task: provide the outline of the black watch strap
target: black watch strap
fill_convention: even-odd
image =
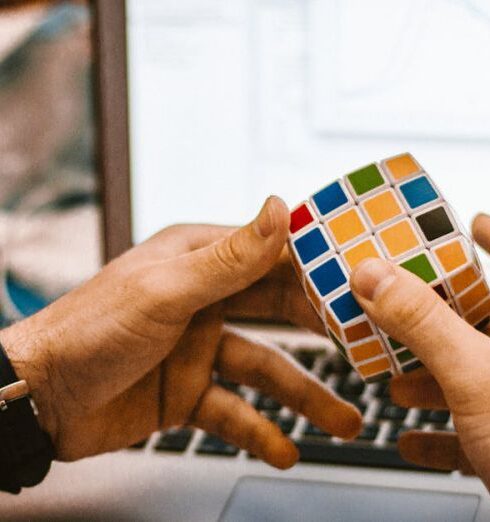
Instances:
[[[54,456],[54,448],[49,435],[42,430],[36,417],[35,408],[29,395],[27,383],[18,379],[1,343],[0,345],[0,490],[16,494],[20,492],[23,487],[31,487],[40,483],[48,473]]]

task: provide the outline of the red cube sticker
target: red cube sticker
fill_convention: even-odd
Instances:
[[[293,234],[297,232],[305,227],[314,221],[314,218],[310,210],[306,204],[302,204],[302,205],[295,209],[291,214],[290,232]]]

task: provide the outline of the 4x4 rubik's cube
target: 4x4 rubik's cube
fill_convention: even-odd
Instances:
[[[292,211],[289,243],[293,263],[309,300],[322,320],[332,341],[366,382],[376,382],[412,370],[422,365],[411,352],[372,323],[355,300],[349,288],[349,274],[357,264],[369,257],[387,258],[422,278],[455,310],[471,324],[482,330],[490,321],[490,294],[473,244],[462,231],[452,211],[433,182],[414,158],[407,153],[372,164],[349,174],[323,188]]]

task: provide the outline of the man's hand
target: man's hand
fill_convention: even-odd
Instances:
[[[400,450],[407,459],[419,465],[446,470],[459,469],[467,474],[476,471],[490,489],[490,338],[474,329],[461,318],[434,292],[416,276],[385,261],[370,259],[360,265],[352,276],[351,283],[356,297],[371,318],[385,331],[412,350],[427,368],[398,378],[393,381],[391,388],[393,398],[400,406],[433,409],[450,409],[458,434],[411,432],[403,435],[400,441]],[[490,247],[490,217],[480,216],[475,220],[473,231],[475,238],[488,251]]]
[[[250,341],[223,324],[227,316],[286,319],[319,330],[321,325],[307,304],[299,284],[284,255],[284,246],[288,233],[289,211],[280,199],[270,198],[256,219],[241,229],[207,226],[177,226],[168,228],[111,263],[87,284],[68,294],[38,314],[1,332],[0,337],[19,376],[29,383],[40,412],[40,422],[53,438],[59,460],[72,460],[129,446],[145,438],[156,430],[183,425],[200,427],[248,450],[278,468],[291,467],[298,458],[297,450],[277,427],[240,398],[214,382],[213,373],[227,380],[252,386],[308,417],[317,426],[337,436],[351,438],[359,432],[362,418],[355,408],[336,397],[325,385],[299,367],[290,357],[273,347]]]

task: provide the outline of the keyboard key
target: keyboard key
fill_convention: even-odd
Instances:
[[[225,389],[234,393],[237,393],[239,390],[239,385],[235,383],[233,383],[226,381],[218,381],[217,384]]]
[[[320,374],[320,379],[324,382],[332,375],[334,374],[333,365],[330,364],[332,363],[328,363],[321,369]]]
[[[397,450],[396,446],[384,447],[376,447],[371,445],[359,444],[350,444],[336,445],[327,443],[320,439],[304,439],[298,442],[298,446],[300,453],[300,461],[310,463],[361,466],[388,468],[411,470],[421,470],[423,469],[408,463],[403,460]]]
[[[389,399],[390,397],[389,385],[387,383],[383,383],[381,384],[380,384],[374,395],[378,398],[383,399]]]
[[[332,437],[330,435],[310,423],[308,423],[304,431],[304,436],[309,437],[319,437],[326,438],[330,439]]]
[[[366,413],[367,409],[367,404],[360,400],[359,397],[355,396],[343,396],[342,398],[354,405],[361,413],[363,415]]]
[[[365,383],[358,379],[354,379],[350,376],[347,378],[342,378],[338,384],[337,389],[338,393],[342,396],[360,396],[363,394],[365,387]]]
[[[451,426],[449,428],[447,424],[437,424],[433,423],[432,425],[432,429],[435,431],[450,432],[454,432],[455,430],[455,428]]]
[[[448,423],[451,414],[447,411],[440,411],[422,410],[419,421],[421,423],[429,423],[440,424],[444,425]]]
[[[419,425],[421,425],[429,422],[428,419],[430,415],[432,412],[432,410],[422,410],[420,411],[419,420]]]
[[[380,427],[378,424],[368,424],[363,427],[363,430],[358,439],[364,441],[374,441],[377,437]]]
[[[155,451],[178,452],[184,452],[187,448],[189,444],[192,437],[193,431],[189,429],[182,429],[178,430],[172,430],[168,432],[162,434],[158,442],[155,447]]]
[[[388,442],[396,444],[398,441],[401,435],[406,432],[411,430],[413,428],[409,428],[398,423],[394,423],[391,428],[387,438]]]
[[[266,416],[273,422],[276,423],[284,434],[287,435],[291,434],[295,426],[296,422],[296,417],[281,417],[276,413],[271,413]]]
[[[216,384],[229,391],[233,393],[242,397],[244,396],[239,384],[234,383],[220,379],[216,379]]]
[[[262,396],[258,396],[255,402],[255,407],[260,411],[278,411],[283,407],[280,403],[275,400],[271,398]]]
[[[404,421],[408,414],[408,409],[403,408],[396,406],[389,402],[382,403],[382,405],[378,415],[379,418],[385,420]]]
[[[315,363],[318,356],[318,354],[313,352],[298,352],[300,353],[296,354],[296,358],[301,365],[305,368],[310,371],[313,369]]]
[[[214,455],[225,456],[236,456],[240,450],[237,447],[227,443],[220,438],[213,435],[206,435],[197,450],[198,454]]]
[[[320,377],[324,381],[333,374],[343,376],[350,374],[353,368],[341,357],[335,357],[327,362],[322,370]]]

